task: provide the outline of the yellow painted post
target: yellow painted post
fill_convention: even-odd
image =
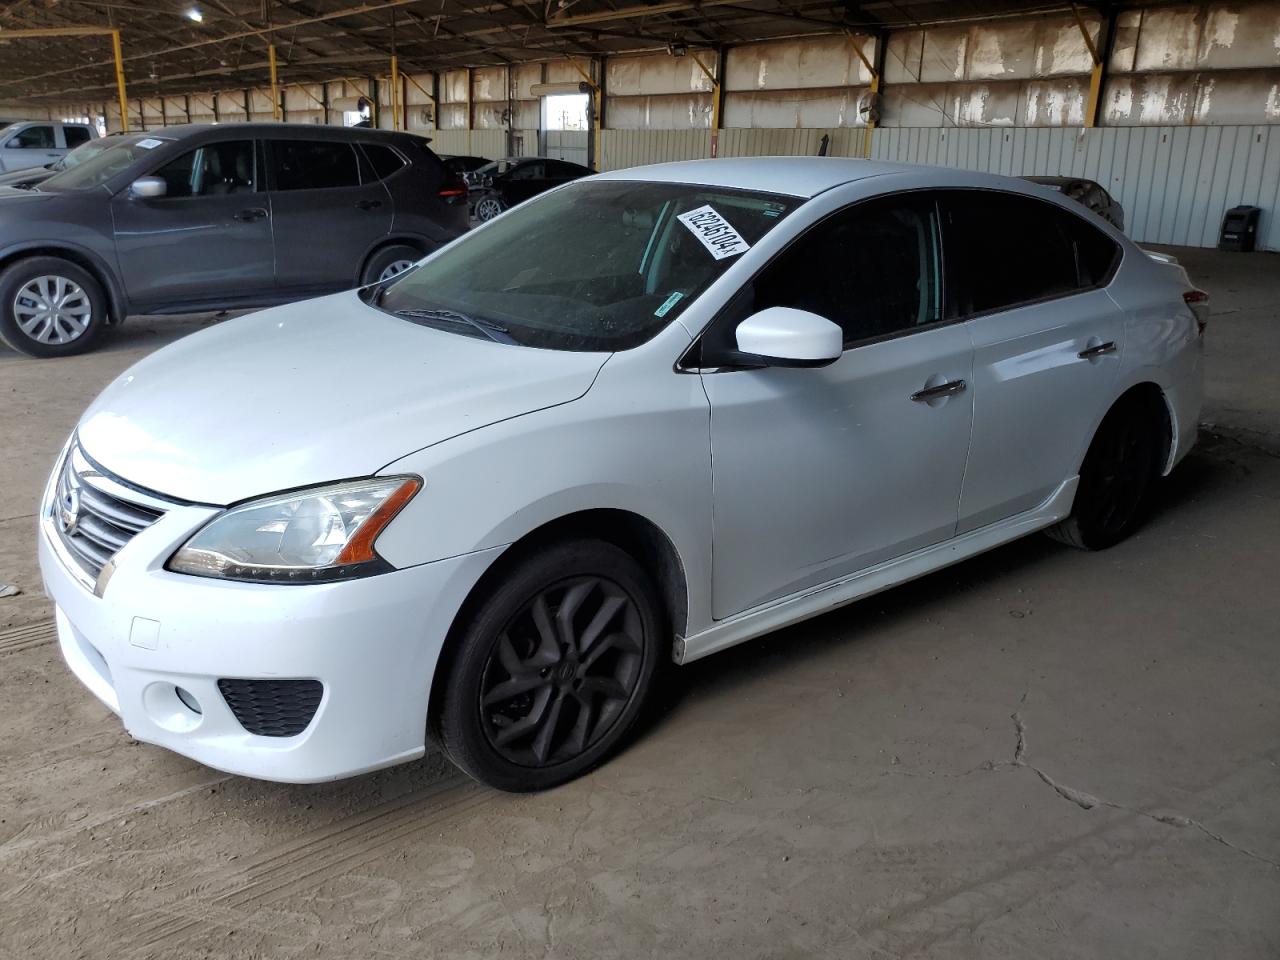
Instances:
[[[278,122],[282,119],[276,50],[275,44],[271,43],[268,48],[271,91],[272,95],[273,118]]]
[[[1084,125],[1091,128],[1096,126],[1105,65],[1102,55],[1090,34],[1077,6],[1073,0],[1072,11],[1093,64],[1090,77],[1090,84],[1084,119]],[[1103,30],[1107,29],[1104,22]]]
[[[121,116],[121,130],[125,133],[129,133],[128,109],[127,105],[126,84],[123,66],[122,48],[120,32],[117,28],[111,31],[118,94]]]
[[[391,58],[391,73],[390,84],[393,130],[401,130],[401,103],[402,99],[400,87],[400,77],[398,67],[398,58],[394,53]]]

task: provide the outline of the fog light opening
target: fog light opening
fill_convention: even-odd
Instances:
[[[190,692],[179,686],[175,686],[175,694],[182,704],[194,713],[198,715],[202,715],[202,710],[197,700]]]

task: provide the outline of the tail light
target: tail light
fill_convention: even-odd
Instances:
[[[466,181],[460,176],[454,176],[443,184],[438,193],[441,198],[452,201],[458,198],[465,198],[468,194],[468,187]]]
[[[1183,294],[1184,301],[1191,309],[1196,317],[1199,335],[1203,336],[1210,313],[1210,298],[1207,292],[1197,289],[1190,289]]]

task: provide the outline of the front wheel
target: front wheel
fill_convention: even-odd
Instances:
[[[73,355],[92,349],[107,324],[107,302],[102,287],[93,275],[78,265],[58,257],[38,256],[17,261],[0,274],[0,339],[19,352],[39,359]]]
[[[1112,407],[1100,425],[1081,466],[1079,483],[1071,516],[1045,532],[1056,540],[1082,549],[1099,550],[1115,545],[1135,531],[1146,517],[1160,468],[1162,420],[1147,398],[1134,396]]]
[[[634,727],[649,691],[666,639],[659,598],[647,574],[627,552],[602,541],[578,540],[552,545],[517,562],[479,605],[460,636],[460,644],[446,663],[436,727],[443,748],[456,764],[475,779],[501,790],[523,792],[545,789],[578,777],[605,759]]]
[[[496,197],[487,197],[482,199],[476,204],[475,213],[476,219],[482,222],[486,222],[493,219],[503,212],[505,206],[500,198]]]

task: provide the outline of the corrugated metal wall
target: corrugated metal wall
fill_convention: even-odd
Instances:
[[[1061,175],[1086,177],[1100,182],[1124,205],[1127,235],[1140,242],[1195,246],[1215,246],[1224,211],[1240,203],[1262,207],[1259,247],[1280,252],[1280,125],[1253,126],[1167,127],[965,129],[891,128],[876,130],[872,143],[873,158],[956,167],[1009,175]]]

